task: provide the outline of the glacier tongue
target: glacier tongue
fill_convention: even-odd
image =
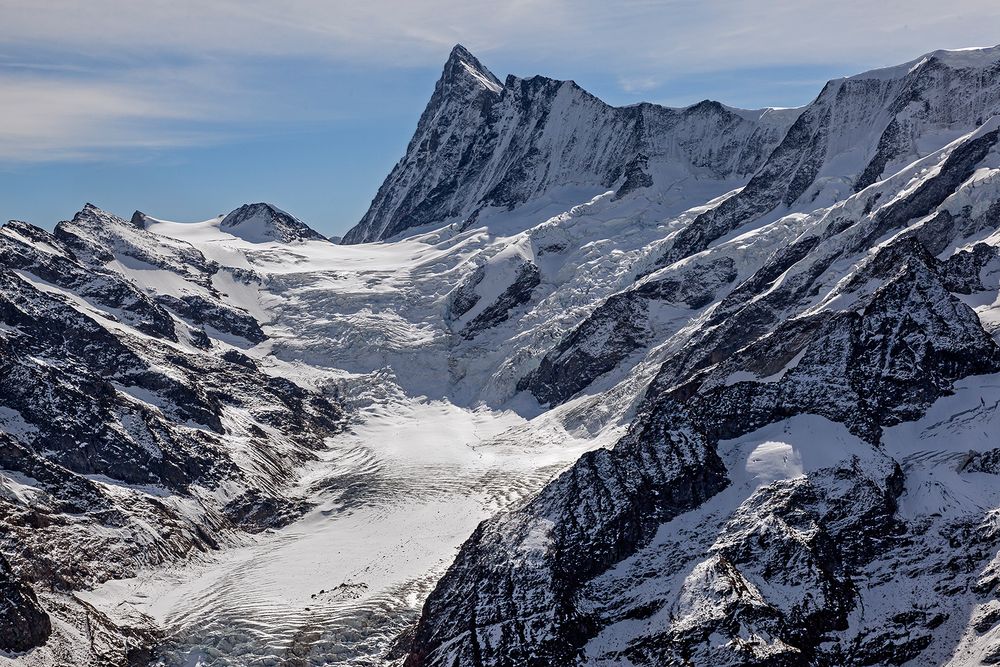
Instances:
[[[454,48],[403,159],[389,175],[361,223],[336,245],[272,204],[257,203],[199,223],[174,223],[136,212],[129,221],[89,205],[52,232],[14,221],[0,229],[0,552],[0,650],[0,664],[399,664],[422,666],[972,664],[997,662],[1000,453],[996,442],[1000,364],[1000,53],[995,49],[933,53],[903,65],[830,82],[805,109],[745,111],[706,101],[686,108],[610,107],[569,81],[494,77],[467,49]]]
[[[362,664],[381,655],[417,617],[423,600],[461,542],[481,520],[533,493],[587,449],[610,443],[616,431],[613,422],[604,437],[578,432],[528,406],[490,406],[462,394],[448,360],[469,366],[463,379],[469,386],[486,385],[480,354],[471,340],[456,359],[452,330],[444,315],[447,298],[440,277],[451,273],[456,281],[473,270],[466,258],[479,253],[501,257],[511,253],[511,241],[474,234],[437,245],[422,241],[358,247],[308,240],[291,243],[242,238],[212,220],[202,223],[171,223],[147,217],[143,233],[136,235],[132,227],[114,232],[131,241],[108,263],[151,294],[204,293],[257,317],[267,338],[255,345],[241,345],[242,363],[259,364],[269,375],[312,388],[336,386],[336,400],[353,410],[349,433],[330,438],[281,494],[306,508],[290,526],[277,525],[251,536],[229,535],[225,551],[207,553],[181,565],[140,569],[133,576],[112,579],[79,596],[121,626],[152,624],[166,634],[156,650],[165,664],[232,664],[302,655]],[[181,279],[171,261],[175,252],[198,253],[217,270],[207,282],[197,272]],[[158,263],[142,267],[129,263],[141,241],[142,256]],[[213,345],[226,344],[212,331]],[[485,294],[486,306],[499,295]]]
[[[114,581],[83,595],[88,602],[121,617],[145,613],[169,632],[169,638],[160,648],[160,659],[169,664],[189,664],[197,659],[245,664],[253,660],[286,659],[298,655],[362,664],[380,657],[397,636],[416,620],[422,600],[453,555],[453,550],[482,520],[511,501],[540,487],[549,477],[546,467],[570,461],[584,443],[563,447],[539,444],[528,459],[524,444],[506,432],[525,423],[515,414],[464,410],[442,401],[398,400],[363,408],[351,433],[336,440],[299,482],[304,495],[316,507],[289,527],[271,531],[237,547],[196,560],[193,564]]]

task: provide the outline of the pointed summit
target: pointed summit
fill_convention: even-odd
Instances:
[[[403,157],[383,183],[363,219],[343,236],[342,244],[381,241],[428,224],[466,226],[478,220],[479,211],[504,208],[508,210],[549,193],[569,192],[566,186],[590,188],[594,196],[612,189],[621,195],[653,185],[653,174],[699,175],[721,181],[754,173],[794,120],[790,114],[765,126],[754,113],[736,114],[716,103],[705,105],[705,113],[688,113],[655,105],[629,108],[611,107],[573,83],[537,76],[526,79],[508,77],[504,85],[461,43],[452,49],[442,74]],[[678,193],[671,201],[678,207],[687,195]]]
[[[113,225],[127,224],[121,218],[102,209],[87,201],[79,212],[73,214],[72,223],[87,225]]]
[[[445,65],[439,86],[446,87],[473,84],[474,88],[484,89],[497,94],[503,89],[503,85],[467,48],[460,44],[456,44],[453,48]]]
[[[461,43],[457,43],[452,49],[449,57],[449,61],[454,59],[469,60],[476,60],[475,56],[463,45]]]
[[[76,213],[73,217],[83,217],[89,215],[104,213],[104,211],[95,205],[89,202],[86,202],[81,210]]]
[[[504,90],[503,84],[463,45],[457,44],[451,51],[429,101],[420,118],[404,157],[382,185],[365,217],[345,234],[340,243],[349,244],[382,240],[405,229],[429,222],[438,217],[442,206],[450,208],[449,202],[456,197],[457,172],[462,164],[462,157],[482,128],[486,126]],[[429,159],[435,166],[435,172],[424,174],[410,163]],[[396,187],[407,193],[400,196],[410,204],[400,207]],[[425,207],[423,203],[433,192],[432,204]],[[415,183],[408,172],[420,173]],[[408,184],[395,184],[398,178],[406,180]],[[453,182],[441,182],[450,178]]]

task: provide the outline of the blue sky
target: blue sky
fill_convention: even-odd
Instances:
[[[619,1],[510,0],[502,4],[472,0],[325,2],[302,0],[236,0],[152,2],[49,0],[0,0],[0,216],[49,226],[72,215],[86,200],[125,216],[138,208],[156,217],[177,220],[202,220],[250,201],[271,201],[329,234],[340,234],[360,218],[386,173],[401,155],[453,43],[462,42],[502,79],[507,73],[571,78],[611,104],[626,104],[644,100],[679,106],[710,98],[742,107],[802,105],[812,100],[827,79],[908,60],[932,49],[990,45],[1000,42],[1000,3],[976,0],[885,2],[782,0],[754,3],[715,0]]]

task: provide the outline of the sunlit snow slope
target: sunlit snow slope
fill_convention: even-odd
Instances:
[[[968,665],[1000,662],[1000,432],[1000,49],[935,52],[903,65],[831,81],[804,109],[743,111],[707,101],[687,108],[608,107],[571,82],[496,77],[466,50],[455,47],[409,147],[344,245],[332,244],[286,211],[260,202],[200,223],[167,222],[138,212],[127,221],[89,205],[52,232],[14,221],[0,230],[0,601],[0,664],[371,665],[510,667],[553,665]]]
[[[316,240],[289,243],[233,236],[218,219],[200,223],[174,223],[146,218],[146,232],[191,245],[207,258],[254,274],[250,284],[220,278],[215,284],[234,303],[259,318],[269,339],[243,351],[275,375],[308,385],[334,384],[352,416],[348,432],[335,436],[284,493],[308,503],[312,509],[294,523],[189,563],[110,582],[81,597],[123,623],[146,615],[167,633],[158,658],[169,664],[252,664],[256,659],[369,660],[382,655],[415,619],[422,601],[464,540],[480,521],[537,489],[586,449],[601,444],[588,433],[577,435],[544,416],[528,423],[541,410],[486,405],[458,389],[451,376],[453,337],[442,314],[447,302],[436,275],[486,244],[481,237],[437,247],[419,240],[386,246],[347,247]],[[131,278],[151,291],[163,290],[162,275],[132,271]]]

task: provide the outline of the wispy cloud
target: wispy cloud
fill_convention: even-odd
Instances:
[[[124,71],[84,73],[59,67],[23,67],[0,62],[0,98],[3,102],[0,114],[0,162],[27,162],[96,159],[117,152],[140,149],[160,149],[205,143],[221,135],[212,118],[235,118],[235,113],[222,114],[222,106],[213,92],[218,86],[217,77],[197,68],[147,67]]]
[[[488,58],[541,71],[600,72],[629,93],[649,91],[678,75],[760,68],[785,64],[841,64],[861,67],[897,63],[934,48],[993,44],[1000,21],[1000,4],[992,0],[883,0],[875,4],[869,0],[771,0],[765,4],[735,0],[573,0],[512,0],[501,3],[483,0],[367,0],[363,2],[308,0],[151,0],[145,3],[128,0],[4,0],[0,39],[0,160],[56,160],[90,158],[113,151],[179,145],[223,137],[244,122],[282,115],[290,124],[321,111],[302,105],[282,107],[277,86],[261,85],[254,66],[262,61],[303,60],[367,67],[375,75],[386,68],[437,66],[452,44],[459,41]]]
[[[817,62],[908,57],[930,48],[993,43],[1000,6],[991,0],[955,0],[943,6],[938,0],[840,0],[770,0],[764,4],[735,0],[622,0],[613,4],[600,0],[515,0],[503,3],[481,0],[367,0],[363,2],[332,2],[321,0],[186,0],[135,2],[128,0],[4,0],[4,20],[0,30],[0,47],[56,45],[88,54],[166,53],[292,56],[362,60],[381,65],[435,63],[443,49],[458,41],[480,50],[526,49],[543,56],[620,66],[632,63],[641,69],[757,66],[779,62]]]
[[[658,87],[663,82],[657,77],[646,75],[629,75],[627,76],[619,76],[618,79],[619,86],[627,93],[633,93],[649,91]]]

